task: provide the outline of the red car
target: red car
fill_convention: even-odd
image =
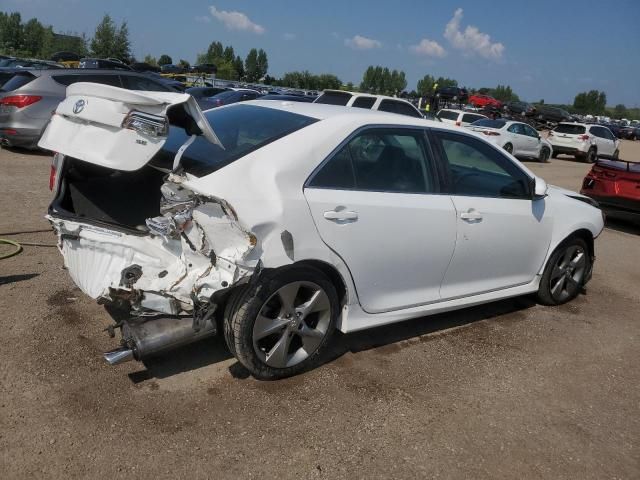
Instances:
[[[488,95],[477,94],[469,96],[469,103],[475,106],[479,107],[494,106],[492,107],[502,108],[502,102]]]
[[[600,205],[603,210],[612,216],[624,217],[628,219],[640,220],[640,163],[620,160],[598,160],[584,179],[581,193],[595,199]]]

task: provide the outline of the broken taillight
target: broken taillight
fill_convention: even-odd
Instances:
[[[134,130],[140,133],[157,137],[166,136],[168,132],[168,121],[166,117],[162,116],[154,115],[143,112],[132,110],[125,118],[122,123],[122,128]]]
[[[50,173],[49,182],[49,188],[51,192],[55,191],[57,184],[57,173],[61,167],[63,156],[59,153],[55,153],[51,161]]]
[[[590,139],[590,136],[586,134],[582,135],[581,135],[577,138],[582,141],[586,141]]]
[[[41,100],[43,96],[29,95],[11,95],[0,99],[0,105],[17,107],[19,109],[28,106],[37,102]]]

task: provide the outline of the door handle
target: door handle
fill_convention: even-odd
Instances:
[[[339,223],[347,223],[356,221],[358,218],[357,212],[344,209],[344,207],[336,207],[336,209],[329,211],[325,211],[323,215],[325,219]]]
[[[460,216],[461,219],[470,223],[474,222],[478,222],[482,221],[483,217],[481,213],[476,210],[472,208],[465,212],[461,213]]]

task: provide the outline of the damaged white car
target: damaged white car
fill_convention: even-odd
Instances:
[[[536,291],[541,303],[558,305],[574,298],[590,278],[594,259],[594,239],[604,227],[601,212],[588,197],[549,186],[509,155],[473,133],[406,116],[318,104],[254,101],[201,112],[190,95],[131,91],[103,85],[76,83],[69,87],[39,145],[55,152],[50,185],[55,194],[47,215],[58,236],[66,268],[77,285],[113,313],[122,335],[121,347],[104,355],[111,364],[148,357],[217,333],[223,334],[231,352],[257,378],[276,378],[291,375],[317,364],[335,329],[349,332]]]

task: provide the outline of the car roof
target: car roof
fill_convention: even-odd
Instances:
[[[66,75],[79,75],[83,74],[102,75],[133,75],[146,77],[149,78],[147,74],[143,72],[137,72],[132,70],[114,69],[109,69],[101,68],[103,69],[80,68],[64,68],[62,69],[31,69],[30,72],[40,74],[37,76]]]
[[[401,98],[383,95],[378,94],[374,94],[363,92],[356,92],[340,90],[332,89],[326,89],[321,93],[334,93],[362,97],[367,97],[383,99],[387,99],[412,104],[406,100]]]

